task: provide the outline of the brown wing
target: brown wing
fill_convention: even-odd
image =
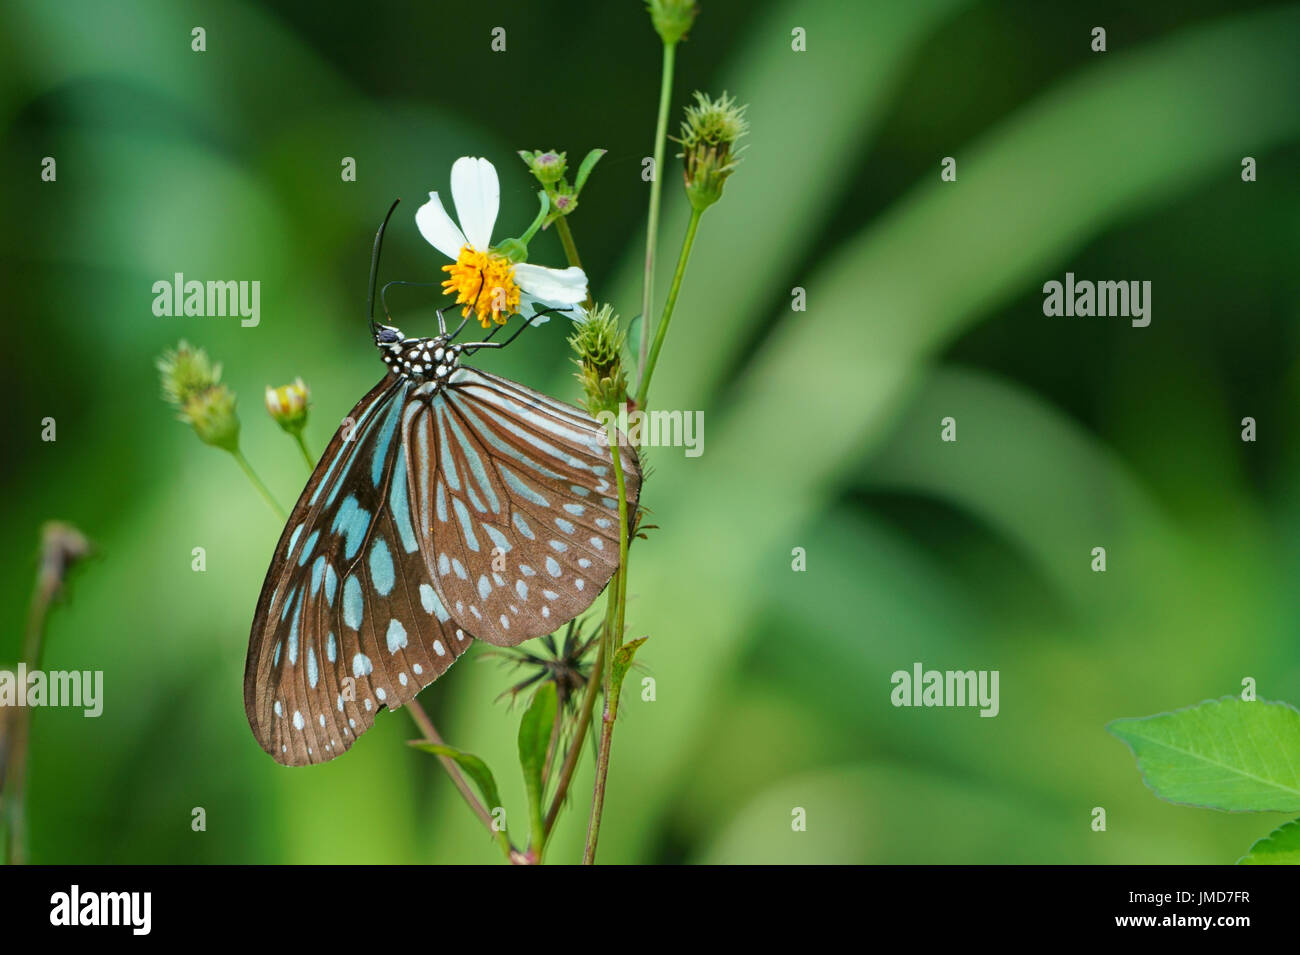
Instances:
[[[613,466],[603,427],[583,411],[512,382],[474,369],[460,368],[441,392],[425,385],[413,389],[403,417],[403,443],[437,465],[425,474],[412,476],[410,491],[415,528],[443,603],[461,628],[490,643],[507,647],[552,632],[587,609],[609,581],[619,562],[619,518]],[[634,513],[642,479],[635,450],[626,445],[620,449],[630,514]]]

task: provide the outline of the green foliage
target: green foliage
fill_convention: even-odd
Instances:
[[[538,688],[521,720],[517,739],[519,760],[523,774],[529,807],[533,851],[540,853],[544,844],[543,823],[544,774],[555,731],[558,701],[555,683],[545,681]]]
[[[1287,823],[1253,845],[1249,853],[1237,862],[1244,865],[1300,865],[1300,819]]]
[[[1226,697],[1173,712],[1144,718],[1120,719],[1109,724],[1108,730],[1131,747],[1147,785],[1162,799],[1187,805],[1233,811],[1265,811],[1300,812],[1300,711],[1285,703],[1259,701],[1247,702],[1235,697]]]
[[[437,744],[420,741],[413,741],[409,744],[414,748],[436,755],[447,757],[457,763],[469,776],[479,790],[488,811],[492,812],[503,805],[494,776],[486,763],[478,757],[444,744]]]

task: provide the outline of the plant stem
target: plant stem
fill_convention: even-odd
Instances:
[[[308,449],[301,431],[294,433],[294,437],[297,444],[310,471],[314,471],[316,463]]]
[[[236,447],[231,453],[256,489],[282,522],[287,520],[287,514],[274,498],[269,490],[257,475],[241,451]]]
[[[602,637],[605,652],[604,669],[605,700],[602,713],[602,724],[591,813],[583,859],[584,864],[594,864],[605,798],[614,724],[617,717],[617,688],[613,686],[613,657],[622,642],[625,619],[625,603],[629,532],[625,476],[622,468],[619,436],[615,422],[608,420],[607,429],[617,487],[620,523],[620,561],[619,568],[612,583],[608,606],[612,611],[613,625],[608,622]]]
[[[512,859],[511,847],[505,832],[496,829],[490,812],[475,795],[455,762],[446,756],[438,755],[437,757],[470,808],[481,820],[489,832],[498,843],[508,861]],[[427,714],[415,698],[404,705],[426,741],[438,745],[446,745]]]
[[[684,239],[673,280],[663,314],[658,324],[655,336],[644,371],[640,378],[636,402],[637,409],[645,409],[648,396],[648,390],[676,303],[703,210],[693,209]]]
[[[8,745],[1,787],[6,805],[4,815],[7,864],[17,865],[26,863],[25,789],[26,777],[26,763],[30,725],[30,710],[26,707],[5,708],[8,724],[5,734]],[[40,649],[51,600],[58,584],[52,585],[42,576],[33,592],[24,640],[23,661],[28,668],[39,668]]]
[[[583,268],[573,236],[566,217],[562,216],[555,220],[556,230],[561,242],[569,265],[579,268]],[[589,287],[585,302],[586,308],[591,308],[595,303]]]
[[[651,182],[648,218],[641,316],[640,342],[638,354],[638,382],[645,376],[649,335],[649,326],[653,297],[655,256],[661,201],[661,185],[668,116],[670,105],[675,58],[675,43],[664,43],[660,95],[656,127],[654,153],[654,177]]]
[[[544,824],[544,831],[548,840],[557,820],[571,781],[582,754],[582,750],[591,721],[597,690],[603,679],[603,664],[605,653],[605,645],[602,637],[580,707],[578,722],[559,775],[555,793]]]
[[[40,564],[30,604],[23,641],[21,663],[29,670],[40,670],[50,609],[63,584],[71,565],[89,554],[89,544],[75,527],[51,521],[43,527]],[[6,861],[10,864],[26,863],[25,785],[31,714],[27,706],[0,709],[0,770],[0,820],[4,833]]]

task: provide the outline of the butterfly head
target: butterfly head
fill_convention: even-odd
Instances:
[[[462,349],[461,344],[451,344],[449,335],[445,334],[430,338],[408,338],[396,327],[381,324],[377,329],[375,339],[382,358],[389,369],[400,377],[444,384],[459,366]]]

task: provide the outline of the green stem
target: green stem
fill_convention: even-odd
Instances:
[[[655,256],[661,201],[661,186],[668,117],[670,105],[675,58],[675,43],[664,43],[660,95],[656,127],[654,157],[654,177],[651,182],[643,286],[638,373],[638,382],[645,375],[649,337],[649,326],[653,297]]]
[[[5,830],[6,862],[11,865],[22,864],[26,862],[25,847],[26,841],[25,808],[26,761],[30,726],[30,711],[26,706],[0,711],[0,719],[7,722],[2,735],[8,737],[8,751],[5,766],[0,766],[1,779],[0,793],[3,797],[3,819]],[[33,594],[23,644],[23,662],[28,668],[39,669],[46,622],[51,603],[59,585],[56,579],[42,571]]]
[[[564,250],[569,265],[575,267],[582,268],[582,264],[569,226],[566,217],[562,216],[555,221],[556,229]],[[585,304],[589,310],[595,303],[589,287]]]
[[[558,778],[558,782],[544,826],[545,836],[549,839],[567,794],[570,783],[581,757],[583,747],[591,720],[598,689],[602,682],[605,647],[602,637],[579,711],[579,719]]]
[[[474,794],[456,763],[448,757],[437,755],[439,760],[463,798],[470,808],[480,819],[501,848],[507,861],[512,861],[512,848],[505,832],[495,829],[491,813]],[[416,700],[412,699],[405,706],[426,741],[439,745],[446,745],[428,715]]]
[[[307,447],[307,446],[300,430],[293,435],[298,446],[308,467],[309,471],[314,471],[315,467],[315,462]]]
[[[241,451],[237,448],[231,452],[251,482],[281,521],[287,521],[287,514],[274,498],[269,490],[257,475]]]
[[[655,337],[643,373],[640,378],[636,402],[637,409],[645,409],[647,400],[649,386],[674,310],[702,214],[702,210],[693,209],[685,236],[665,308],[657,327]]]
[[[594,864],[606,791],[614,724],[617,717],[617,689],[613,685],[613,656],[622,643],[625,620],[625,604],[629,531],[625,475],[622,467],[618,430],[614,421],[608,420],[607,428],[618,493],[620,525],[620,565],[611,586],[608,608],[613,619],[612,627],[608,620],[602,639],[604,654],[604,679],[605,697],[591,813],[583,859],[583,864]]]

